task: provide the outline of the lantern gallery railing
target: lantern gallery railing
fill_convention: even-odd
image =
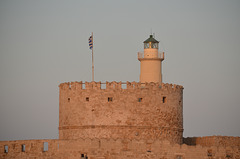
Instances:
[[[150,54],[148,54],[144,56],[144,53],[140,52],[138,52],[138,59],[149,58],[155,58],[164,59],[164,52],[157,52],[157,55],[155,52],[154,55],[150,56],[148,55]]]

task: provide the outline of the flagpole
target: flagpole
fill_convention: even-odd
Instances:
[[[94,81],[94,64],[93,51],[93,45],[92,47],[92,81]],[[92,44],[93,42],[93,31],[92,33]]]

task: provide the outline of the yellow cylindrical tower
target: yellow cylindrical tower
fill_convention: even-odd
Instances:
[[[161,68],[162,70],[161,63],[164,59],[164,52],[159,52],[158,49],[158,43],[159,43],[156,39],[155,40],[151,34],[150,37],[142,43],[144,43],[144,53],[138,53],[138,59],[140,62],[140,82],[143,83],[148,83],[152,82],[161,84],[162,82],[162,73]]]

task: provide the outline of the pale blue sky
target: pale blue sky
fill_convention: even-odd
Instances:
[[[163,1],[159,0],[130,0],[112,1],[70,0],[66,1],[60,0],[0,0],[0,140],[9,140],[53,138],[58,138],[58,85],[63,82],[72,81],[91,81],[91,51],[88,47],[88,40],[90,33],[94,31],[95,71],[95,81],[139,81],[140,64],[137,58],[137,52],[143,51],[143,41],[148,38],[151,30],[155,33],[156,40],[160,40],[160,49],[166,52],[166,57],[163,63],[163,82],[184,85],[184,136],[202,136],[217,135],[240,136],[240,83],[240,1],[236,0],[167,0]]]

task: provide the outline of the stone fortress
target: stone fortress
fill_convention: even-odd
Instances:
[[[207,137],[197,137],[183,138],[183,87],[179,85],[167,84],[162,83],[162,75],[161,66],[164,59],[164,52],[160,52],[158,48],[159,42],[151,35],[144,43],[144,53],[138,53],[138,59],[141,65],[140,82],[107,82],[103,83],[94,81],[90,82],[71,82],[59,84],[59,139],[47,140],[28,140],[6,141],[0,141],[0,158],[36,158],[103,159],[118,159],[122,158],[131,159],[209,159],[240,159],[240,137],[213,136]]]

